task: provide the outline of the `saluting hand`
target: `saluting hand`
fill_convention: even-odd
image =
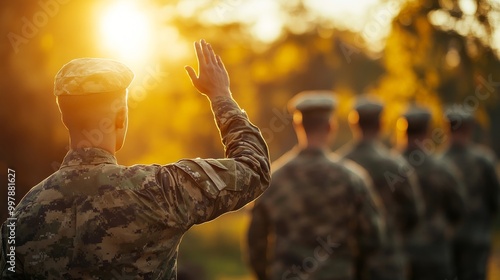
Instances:
[[[210,44],[206,43],[206,41],[202,39],[199,43],[195,42],[194,44],[197,57],[199,74],[197,75],[194,69],[190,66],[184,66],[193,84],[201,93],[206,95],[210,99],[220,96],[231,96],[229,87],[230,83],[227,71],[219,55],[215,54]]]

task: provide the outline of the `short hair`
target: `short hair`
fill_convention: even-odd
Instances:
[[[324,131],[328,126],[331,120],[333,111],[330,109],[314,109],[316,110],[300,111],[296,111],[294,115],[294,120],[300,123],[304,129],[307,135],[308,134]],[[300,116],[300,122],[296,118],[297,114],[301,115]]]
[[[380,113],[366,114],[359,114],[358,112],[358,121],[357,123],[361,130],[379,130],[381,125],[380,124]]]
[[[104,94],[99,94],[81,95],[69,96],[65,95],[57,97],[56,101],[62,116],[63,123],[69,128],[72,126],[85,126],[92,122],[93,119],[105,116],[106,115],[115,113],[127,106],[127,90],[120,90]]]

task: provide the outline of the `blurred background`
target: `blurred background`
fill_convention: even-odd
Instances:
[[[192,42],[205,38],[222,57],[230,74],[232,94],[261,130],[268,143],[273,161],[297,143],[285,104],[290,97],[302,90],[323,89],[335,91],[339,102],[337,113],[339,132],[331,149],[338,149],[352,138],[346,116],[360,94],[374,95],[386,103],[384,139],[388,145],[397,145],[396,120],[411,103],[428,106],[434,114],[433,123],[436,129],[444,129],[442,115],[445,104],[459,103],[474,113],[479,123],[474,139],[500,153],[500,60],[500,0],[432,0],[410,1],[366,0],[181,0],[173,1],[139,0],[44,0],[36,1],[0,1],[1,58],[0,79],[0,170],[4,180],[0,200],[7,201],[6,168],[15,169],[17,177],[17,202],[32,187],[57,169],[68,149],[68,137],[62,124],[52,91],[53,78],[63,64],[76,57],[108,57],[123,61],[133,69],[136,75],[129,92],[130,122],[126,146],[116,155],[120,164],[151,163],[167,164],[184,157],[223,157],[223,151],[207,100],[196,92],[183,68],[185,64],[196,65]],[[194,227],[184,238],[180,248],[179,267],[207,279],[252,279],[245,262],[245,237],[248,221],[247,210],[243,209],[207,224]],[[490,279],[500,279],[500,234],[495,235],[495,253],[490,266]],[[6,205],[0,211],[1,221],[7,218]],[[436,153],[445,145],[436,142]]]

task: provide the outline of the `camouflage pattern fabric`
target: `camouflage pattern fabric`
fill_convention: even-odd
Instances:
[[[436,280],[453,279],[452,242],[453,235],[465,213],[465,188],[458,176],[456,169],[447,161],[425,153],[420,148],[406,148],[403,155],[413,167],[417,175],[425,204],[425,213],[423,221],[417,227],[410,237],[407,243],[407,251],[409,255],[411,266],[411,280]]]
[[[221,98],[214,100],[212,106],[217,124],[220,130],[227,159],[185,159],[169,165],[144,165],[124,166],[118,165],[113,155],[101,149],[89,148],[69,151],[60,169],[29,191],[16,208],[15,213],[17,220],[16,243],[16,275],[11,275],[6,269],[6,249],[7,227],[3,225],[1,266],[3,273],[2,278],[55,279],[176,279],[177,248],[183,235],[191,226],[211,220],[226,212],[240,208],[261,194],[269,186],[270,174],[267,147],[257,127],[251,124],[246,115],[231,98]]]
[[[458,280],[469,279],[477,280],[486,279],[487,262],[491,246],[492,225],[495,215],[498,213],[500,185],[495,169],[495,161],[494,152],[474,145],[462,145],[456,144],[450,146],[443,157],[453,162],[458,168],[462,174],[466,189],[466,215],[463,223],[457,232],[454,247],[454,258],[456,263]]]
[[[408,265],[406,256],[404,252],[404,243],[409,233],[415,228],[422,216],[424,207],[419,188],[417,177],[409,172],[411,168],[404,158],[390,151],[376,140],[362,140],[343,150],[343,154],[346,158],[354,161],[367,170],[373,181],[375,190],[380,196],[387,214],[387,235],[386,242],[376,252],[361,257],[358,265],[359,279],[381,279],[385,280],[396,279],[407,279]]]
[[[354,279],[354,260],[359,253],[372,250],[380,245],[384,229],[384,222],[382,218],[380,200],[373,191],[371,183],[365,171],[354,163],[329,156],[324,150],[308,148],[303,150],[293,150],[273,164],[273,178],[270,188],[255,203],[252,213],[252,218],[248,233],[249,261],[258,279]]]
[[[114,60],[101,58],[78,58],[69,62],[62,67],[55,77],[54,86],[54,96],[75,95],[79,95],[100,94],[124,90],[129,86],[134,77],[133,73],[127,66],[120,62]]]

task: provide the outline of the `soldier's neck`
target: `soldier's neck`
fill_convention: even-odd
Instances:
[[[363,141],[373,141],[378,139],[379,135],[378,131],[364,131],[366,132],[361,132],[360,136],[360,140]]]
[[[305,138],[304,141],[300,141],[298,146],[302,149],[328,149],[329,147],[329,139],[328,135],[315,135],[313,136],[308,136],[306,140]]]
[[[110,134],[98,133],[98,129],[93,131],[82,130],[82,132],[74,133],[76,132],[70,132],[70,145],[71,149],[90,148],[99,148],[107,151],[114,155],[116,150],[116,137],[114,134]]]

